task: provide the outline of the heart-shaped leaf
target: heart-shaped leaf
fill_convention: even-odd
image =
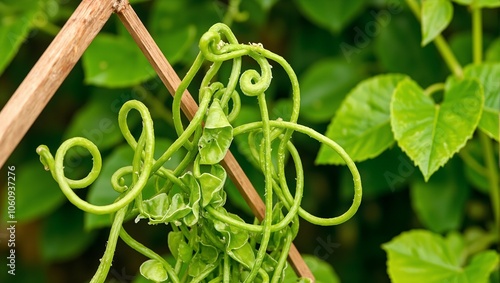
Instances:
[[[387,265],[390,278],[392,283],[438,283],[447,282],[466,283],[470,282],[479,283],[487,283],[490,273],[494,270],[498,263],[499,259],[498,254],[494,251],[484,251],[475,255],[466,266],[461,266],[461,256],[464,251],[463,239],[458,234],[451,234],[446,238],[425,230],[414,230],[401,234],[382,246],[387,253],[388,257]]]
[[[390,125],[390,104],[393,92],[399,82],[405,78],[405,75],[395,74],[377,76],[366,80],[357,85],[347,96],[341,105],[327,131],[326,136],[335,141],[344,148],[354,161],[362,161],[377,156],[391,145],[394,141]],[[344,160],[332,149],[328,146],[322,145],[317,156],[316,163],[321,164],[345,164]]]
[[[452,79],[447,81],[443,103],[437,106],[431,97],[426,96],[418,84],[410,79],[406,79],[400,83],[396,89],[391,102],[391,124],[394,136],[398,144],[415,163],[418,167],[427,181],[431,175],[447,162],[457,151],[461,149],[472,136],[477,126],[482,113],[484,98],[482,87],[477,81],[468,79],[459,81]]]
[[[430,1],[423,1],[422,6],[422,46],[426,45],[430,42],[444,30],[449,24],[453,16],[453,6],[450,0],[432,0]]]
[[[488,135],[498,141],[500,140],[500,135],[499,131],[500,123],[500,68],[500,63],[486,63],[479,65],[469,65],[464,70],[464,75],[466,78],[477,79],[481,84],[483,88],[485,98],[483,112],[478,127]]]

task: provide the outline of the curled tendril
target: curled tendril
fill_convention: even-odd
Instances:
[[[100,206],[91,204],[78,197],[73,190],[90,186],[100,173],[102,165],[101,155],[93,143],[83,138],[73,138],[64,142],[53,157],[45,145],[37,147],[41,162],[59,184],[63,192],[74,205],[87,212],[97,214],[115,214],[107,248],[92,283],[104,282],[111,262],[118,237],[140,253],[155,261],[165,270],[171,282],[253,282],[257,279],[263,282],[281,282],[291,244],[299,230],[299,217],[316,225],[338,225],[350,219],[359,208],[362,192],[360,175],[353,161],[338,144],[312,129],[297,123],[300,109],[300,91],[297,78],[290,65],[281,57],[267,50],[260,44],[240,44],[227,25],[215,24],[201,38],[199,44],[200,52],[176,91],[172,106],[173,122],[177,137],[158,159],[154,159],[155,140],[153,122],[148,110],[141,102],[132,100],[125,103],[118,114],[119,127],[126,141],[134,152],[132,163],[119,169],[111,176],[111,187],[121,194],[114,203]],[[324,218],[312,215],[300,206],[304,189],[304,174],[301,158],[291,139],[295,132],[306,135],[336,151],[344,160],[353,177],[354,197],[350,208],[339,216]],[[248,155],[250,162],[260,169],[265,179],[265,214],[263,219],[249,223],[224,209],[226,194],[223,188],[228,174],[219,162],[224,156],[233,138],[240,135],[248,135]],[[148,219],[152,224],[165,223],[170,225],[169,246],[177,262],[172,266],[151,250],[138,242],[123,230],[122,224],[126,213],[135,213],[136,219]],[[282,67],[290,80],[292,92],[291,116],[287,122],[282,119],[270,120],[265,93],[272,81],[271,61]],[[64,159],[69,149],[79,146],[89,151],[93,160],[92,168],[87,176],[79,180],[68,179],[64,173]],[[181,114],[181,98],[205,62],[212,63],[199,86],[199,108],[187,126],[183,124]],[[231,124],[238,116],[242,107],[238,87],[244,95],[257,98],[261,121],[244,124],[234,128]],[[142,119],[142,131],[136,140],[128,125],[127,118],[131,110],[138,112]],[[164,164],[183,147],[187,152],[175,169],[165,169]],[[155,178],[156,195],[143,201],[142,190],[150,178]],[[231,74],[225,84],[216,80],[222,64],[232,62]],[[260,70],[249,69],[242,71],[242,56],[247,56],[257,63]],[[290,160],[294,166],[294,189],[289,187],[285,166]]]

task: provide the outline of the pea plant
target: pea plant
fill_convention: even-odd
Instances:
[[[153,121],[147,107],[138,100],[128,100],[118,112],[118,124],[124,138],[134,152],[130,165],[119,168],[111,177],[111,187],[120,194],[113,203],[102,205],[92,204],[80,198],[73,190],[90,186],[98,177],[102,168],[101,155],[96,145],[87,139],[76,137],[66,140],[53,156],[44,144],[36,149],[45,168],[49,170],[70,202],[85,212],[96,214],[110,214],[113,218],[105,253],[91,282],[104,282],[108,275],[119,238],[148,259],[140,267],[141,275],[154,282],[282,282],[286,279],[287,257],[293,240],[299,230],[299,217],[314,224],[324,226],[341,224],[353,216],[361,203],[361,178],[353,161],[338,144],[311,128],[298,124],[300,93],[297,77],[289,64],[281,57],[263,48],[261,44],[240,44],[227,25],[215,23],[199,40],[200,52],[175,93],[172,106],[173,124],[178,138],[155,159],[155,137]],[[339,155],[353,174],[354,197],[350,208],[340,216],[329,218],[316,217],[300,207],[304,188],[304,174],[299,153],[292,141],[293,133],[301,133],[319,142]],[[248,223],[241,217],[226,210],[226,193],[224,189],[228,174],[221,163],[235,137],[246,137],[250,161],[264,174],[264,199],[266,212],[264,218]],[[285,71],[292,86],[292,110],[288,121],[282,118],[270,119],[265,93],[272,82],[271,61]],[[147,220],[149,225],[167,224],[168,228],[168,247],[175,260],[173,264],[132,237],[123,227],[124,221],[131,218],[136,221]],[[86,177],[74,180],[65,175],[65,160],[68,152],[77,147],[85,148],[92,156],[92,168]],[[193,118],[184,126],[181,113],[181,98],[196,75],[200,73],[208,61],[210,65],[199,87],[199,107]],[[241,107],[240,93],[257,100],[260,111],[260,120],[233,127],[232,123],[238,117]],[[131,111],[139,112],[142,123],[142,130],[136,139],[128,124]],[[225,83],[219,81],[221,65],[232,62],[230,75]],[[250,69],[242,70],[243,60],[246,56],[255,61],[261,71]],[[169,169],[165,165],[179,151],[184,154],[175,168]],[[143,191],[150,180],[154,181],[154,194],[145,198]],[[285,168],[290,159],[293,164],[293,178]],[[308,282],[308,278],[302,278],[300,282]],[[290,283],[295,278],[288,276]]]

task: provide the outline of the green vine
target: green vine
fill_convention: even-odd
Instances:
[[[318,225],[337,225],[350,219],[360,206],[362,192],[360,176],[352,160],[338,144],[310,128],[297,124],[300,105],[300,92],[297,78],[291,66],[281,57],[263,48],[261,44],[239,44],[227,25],[215,24],[203,35],[199,44],[200,52],[175,94],[172,108],[173,124],[178,137],[158,159],[154,160],[154,147],[155,141],[153,121],[147,107],[136,100],[125,102],[118,115],[119,127],[126,141],[134,151],[133,163],[116,171],[111,180],[112,188],[121,194],[115,202],[101,206],[94,205],[80,198],[73,190],[90,186],[100,173],[102,165],[101,155],[94,143],[82,138],[73,138],[64,142],[53,157],[46,145],[39,146],[37,151],[43,164],[57,182],[68,199],[77,207],[87,212],[97,214],[115,214],[106,250],[99,267],[91,282],[104,282],[110,267],[118,238],[149,259],[141,266],[141,275],[155,282],[278,282],[283,280],[288,252],[299,228],[299,217]],[[342,215],[330,218],[321,218],[310,214],[300,206],[304,189],[304,177],[300,156],[291,139],[294,133],[304,134],[332,148],[344,159],[353,176],[354,196],[352,206]],[[253,158],[252,162],[259,166],[265,178],[265,219],[248,223],[225,209],[226,195],[224,187],[227,177],[226,170],[219,164],[226,154],[234,137],[248,133],[249,148]],[[166,223],[171,227],[168,237],[168,246],[177,263],[170,265],[160,256],[131,237],[122,227],[123,220],[131,214],[139,221],[146,218],[150,224]],[[289,122],[282,119],[270,120],[265,93],[272,80],[270,60],[280,65],[288,75],[292,89],[292,110]],[[89,175],[79,181],[65,177],[64,162],[66,153],[73,147],[82,147],[89,151],[94,161]],[[199,109],[185,128],[181,121],[181,97],[206,61],[212,64],[199,86]],[[231,124],[238,115],[241,107],[240,91],[247,96],[257,98],[261,121],[245,124],[234,128]],[[137,140],[127,125],[127,117],[131,110],[139,112],[142,118],[142,132]],[[213,80],[224,62],[233,62],[227,85]],[[163,166],[182,147],[187,153],[177,167],[171,171]],[[155,196],[143,200],[142,191],[149,178],[157,177]],[[295,189],[290,189],[284,167],[289,159],[295,164]],[[258,64],[260,71],[250,69],[242,71],[242,59],[246,55]]]

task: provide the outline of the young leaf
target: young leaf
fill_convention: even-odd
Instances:
[[[421,179],[417,179],[410,184],[411,201],[413,208],[419,219],[426,227],[435,232],[440,233],[455,229],[460,229],[465,211],[465,204],[470,193],[470,189],[461,170],[461,163],[451,160],[443,169],[437,172],[431,177],[427,183]]]
[[[400,82],[396,89],[391,102],[391,126],[398,144],[420,169],[426,182],[429,177],[449,160],[457,151],[461,149],[472,136],[481,116],[484,97],[481,85],[475,80],[468,79],[460,81],[449,79],[446,85],[444,100],[441,105],[436,105],[431,97],[426,96],[418,84],[409,79]]]
[[[453,16],[453,6],[450,0],[430,0],[422,2],[422,41],[421,45],[424,46],[430,42],[444,30],[449,24]]]
[[[389,147],[394,141],[390,126],[390,104],[393,92],[399,82],[405,78],[405,75],[395,74],[381,75],[366,80],[358,84],[347,96],[339,108],[336,115],[328,127],[326,136],[335,141],[344,148],[354,161],[363,161],[367,159],[373,158],[381,153]],[[319,164],[343,164],[345,163],[335,151],[322,144],[315,162]]]
[[[500,63],[486,63],[479,65],[470,65],[464,68],[464,75],[466,78],[477,79],[483,87],[485,98],[483,112],[478,127],[489,136],[498,141],[500,140],[500,135],[499,130],[500,124],[500,80],[499,82],[500,74]]]
[[[162,282],[168,279],[168,274],[167,272],[160,261],[154,259],[150,259],[141,264],[140,269],[140,273],[146,278],[153,281],[154,282]]]
[[[453,282],[464,282],[487,283],[490,274],[496,267],[499,261],[498,253],[491,251],[484,251],[473,256],[466,266],[461,266],[461,260],[459,256],[464,253],[464,246],[457,241],[456,235],[452,234],[445,239],[439,235],[425,230],[413,230],[401,234],[393,239],[389,242],[382,245],[382,248],[387,252],[388,258],[387,262],[389,275],[392,283],[418,283],[423,282],[430,283]]]
[[[328,29],[336,33],[340,32],[356,15],[363,8],[365,1],[363,0],[340,1],[322,0],[311,1],[307,0],[297,0],[296,2],[301,12],[312,21],[318,25]]]
[[[216,99],[209,108],[203,133],[198,143],[200,155],[200,164],[215,164],[219,162],[224,158],[233,138],[233,129],[221,107],[220,103]]]
[[[211,167],[211,173],[203,173],[198,179],[201,187],[202,201],[202,207],[204,207],[211,203],[216,207],[225,204],[225,194],[223,190],[227,175],[225,169],[221,165],[217,164]]]
[[[364,69],[360,64],[355,62],[349,63],[343,59],[329,59],[320,61],[310,67],[300,79],[301,93],[301,117],[313,122],[325,122],[329,120],[334,116],[335,112],[348,92],[361,80],[366,77]]]
[[[107,34],[99,34],[93,41],[83,55],[82,61],[85,73],[85,82],[93,85],[112,88],[129,87],[145,81],[156,76],[156,73],[146,58],[133,41],[124,35],[118,36]]]

